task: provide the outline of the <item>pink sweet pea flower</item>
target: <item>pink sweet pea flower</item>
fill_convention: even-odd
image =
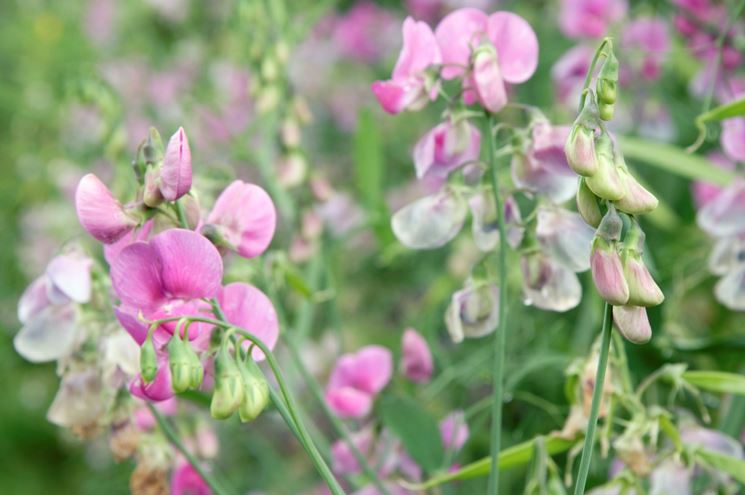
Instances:
[[[559,18],[559,24],[561,31],[569,38],[601,38],[607,33],[611,24],[620,20],[625,14],[627,10],[627,0],[562,0]]]
[[[385,53],[385,49],[391,38],[393,42],[397,42],[397,36],[391,36],[398,33],[391,33],[391,27],[395,28],[398,21],[389,10],[383,8],[368,0],[363,0],[356,3],[346,12],[335,20],[332,35],[333,40],[340,51],[345,56],[363,63],[373,63],[379,60]]]
[[[469,162],[478,160],[480,151],[480,131],[465,120],[453,125],[450,121],[445,121],[427,132],[417,143],[414,149],[413,158],[418,178],[433,182],[437,186],[442,185],[450,172]]]
[[[331,448],[331,452],[334,472],[341,475],[356,474],[361,473],[361,467],[358,461],[347,442],[342,439],[335,441]],[[371,428],[366,428],[351,435],[351,439],[356,448],[368,459],[372,450],[373,440],[373,432]]]
[[[639,17],[624,26],[621,35],[621,47],[630,53],[629,59],[635,74],[639,74],[644,78],[651,81],[658,79],[661,75],[661,68],[670,46],[670,39],[667,24],[661,17]]]
[[[425,383],[429,381],[433,372],[433,359],[428,345],[425,339],[415,330],[410,328],[405,330],[402,339],[402,354],[401,366],[403,374],[410,380],[415,383]]]
[[[186,460],[179,460],[177,465],[173,472],[171,480],[171,495],[212,495],[212,490],[195,469]]]
[[[252,258],[264,252],[270,244],[276,228],[276,210],[270,197],[262,188],[256,185],[237,180],[227,187],[218,198],[202,229],[203,233],[211,237],[215,234],[218,244],[226,244],[244,258]]]
[[[333,411],[341,417],[361,417],[367,415],[371,409],[374,398],[387,384],[391,378],[393,365],[391,353],[388,349],[380,346],[368,346],[361,349],[356,353],[346,354],[340,357],[330,377],[326,392],[326,399]]]
[[[441,60],[440,50],[430,27],[425,23],[408,17],[403,23],[403,47],[390,80],[386,81],[377,81],[372,85],[372,89],[383,109],[388,113],[396,114],[404,110],[418,110],[425,106],[428,100],[435,100],[438,92],[438,87],[426,72],[430,67],[439,64]]]
[[[170,139],[167,145],[160,174],[160,190],[164,198],[169,201],[175,201],[190,191],[192,183],[192,172],[191,153],[188,140],[183,128],[181,126],[177,131]]]
[[[125,235],[114,243],[104,245],[104,256],[107,262],[111,265],[116,257],[119,255],[124,248],[133,243],[139,241],[147,241],[152,231],[154,224],[154,220],[151,219],[146,222],[140,227],[133,230]]]
[[[226,285],[221,291],[219,298],[220,305],[228,321],[247,330],[257,337],[272,350],[276,344],[279,334],[279,328],[277,315],[272,303],[264,293],[255,287],[245,283],[236,282]],[[251,354],[255,361],[262,361],[265,357],[263,352],[255,347]],[[251,344],[247,341],[243,345],[247,349]]]
[[[464,8],[453,11],[443,18],[435,29],[435,37],[441,53],[443,67],[441,73],[443,78],[449,80],[463,75],[468,67],[473,48],[479,46],[486,34],[488,17],[485,13],[478,9],[472,8]]]
[[[149,431],[155,428],[157,424],[156,420],[149,408],[146,407],[142,402],[142,406],[137,408],[133,413],[134,422],[138,429],[142,431]],[[177,398],[173,397],[170,399],[159,402],[153,406],[161,413],[166,416],[172,416],[176,414],[178,405]]]
[[[451,413],[440,422],[439,427],[442,439],[443,445],[447,450],[459,451],[468,439],[470,434],[468,426],[466,422],[465,413],[459,410]]]
[[[104,244],[109,244],[118,240],[137,225],[137,220],[126,212],[124,208],[103,183],[93,174],[87,174],[79,182],[75,195],[75,201],[78,219],[87,232]]]
[[[155,378],[150,382],[145,382],[143,378],[139,376],[132,381],[129,388],[131,394],[143,400],[149,400],[157,402],[164,401],[170,399],[174,396],[171,374],[168,359],[168,354],[165,352],[159,352],[157,361],[158,369]]]
[[[702,229],[711,235],[717,237],[727,237],[739,235],[745,232],[745,180],[738,178],[713,199],[698,211],[697,222]]]

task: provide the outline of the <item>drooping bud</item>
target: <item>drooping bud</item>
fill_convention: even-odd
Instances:
[[[75,202],[78,219],[86,231],[99,241],[105,244],[114,243],[138,225],[138,219],[126,212],[124,208],[103,183],[93,174],[87,174],[80,181],[75,192]]]
[[[614,306],[612,312],[613,316],[613,320],[617,328],[626,339],[633,343],[639,344],[643,344],[650,341],[652,332],[645,307],[631,306]]]
[[[182,393],[189,389],[191,384],[191,364],[185,347],[186,345],[176,333],[171,338],[167,346],[169,358],[169,365],[171,373],[173,390],[177,393]]]
[[[602,298],[611,304],[616,305],[623,305],[629,300],[629,288],[626,280],[624,276],[623,266],[615,242],[609,242],[601,236],[597,235],[594,240],[590,261],[593,281],[598,291]]]
[[[565,152],[567,160],[572,170],[579,175],[587,177],[592,176],[598,172],[598,160],[595,147],[595,131],[578,123],[573,126],[565,146]]]
[[[629,287],[629,305],[647,307],[659,305],[664,301],[664,295],[652,277],[642,258],[644,239],[644,234],[634,221],[624,240],[624,247],[622,251],[622,261],[624,269],[624,275]]]
[[[240,370],[234,358],[230,353],[226,344],[223,344],[218,352],[215,362],[215,385],[210,407],[210,414],[216,419],[227,419],[239,408],[243,400],[244,394],[243,382]]]
[[[623,198],[615,202],[616,207],[623,212],[633,215],[647,214],[653,211],[658,205],[659,201],[652,193],[642,186],[624,165],[618,168],[621,179],[624,183],[627,191]],[[619,158],[623,163],[623,157]]]
[[[598,166],[596,174],[586,178],[586,184],[593,193],[601,198],[613,201],[619,200],[625,196],[626,192],[626,186],[619,174],[616,159],[616,150],[609,134],[603,133],[596,139],[595,148]]]
[[[602,214],[598,203],[598,199],[586,184],[584,178],[580,178],[576,199],[578,211],[587,224],[597,228],[602,219]]]
[[[243,386],[243,399],[238,410],[241,422],[249,422],[256,418],[267,406],[269,399],[269,386],[262,372],[255,361],[249,356],[240,368],[242,376]]]
[[[140,350],[140,370],[142,378],[146,383],[153,381],[158,371],[158,366],[156,350],[152,340],[152,337],[149,333]]]
[[[490,112],[495,113],[500,111],[507,103],[507,95],[498,60],[496,50],[491,43],[487,43],[480,46],[476,49],[473,61],[473,86],[479,101],[484,108]]]
[[[596,88],[597,92],[598,101],[600,105],[600,115],[603,120],[611,120],[603,117],[603,111],[602,104],[610,107],[611,117],[612,115],[612,108],[617,98],[617,85],[619,73],[619,62],[611,50],[600,71]]]
[[[190,388],[196,390],[200,388],[202,384],[204,376],[204,368],[197,354],[189,343],[187,339],[184,339],[184,345],[189,364]]]
[[[175,201],[187,193],[191,190],[192,180],[192,169],[191,154],[188,140],[182,126],[177,131],[170,139],[166,148],[160,175],[160,190],[164,198],[169,201]]]

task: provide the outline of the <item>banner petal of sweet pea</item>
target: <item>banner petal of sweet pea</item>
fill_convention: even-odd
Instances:
[[[40,312],[33,315],[15,336],[13,342],[15,350],[28,361],[36,363],[55,361],[69,355],[75,344],[77,333],[74,308],[68,304],[63,306],[49,306]]]
[[[183,229],[170,229],[155,236],[150,243],[160,262],[162,287],[170,296],[192,298],[212,297],[217,295],[221,286],[223,271],[222,258],[213,244],[203,236],[195,232]]]
[[[117,295],[124,304],[137,308],[153,308],[163,301],[165,297],[161,275],[162,266],[160,258],[152,245],[142,242],[136,242],[126,247],[115,260],[111,268],[111,279],[113,288]]]
[[[393,365],[393,361],[391,351],[384,347],[371,345],[364,347],[355,354],[355,362],[353,382],[354,386],[358,389],[368,393],[373,396],[379,393],[388,383],[392,377]]]
[[[50,263],[47,268],[46,273],[52,284],[69,298],[78,303],[84,304],[90,300],[91,292],[91,274],[92,260],[86,256],[79,253],[70,253],[55,257]]]
[[[434,34],[429,26],[425,22],[414,21],[411,17],[407,17],[403,25],[403,46],[397,62],[392,73],[392,80],[403,80],[417,75],[431,66],[441,62],[441,54]]]
[[[350,387],[342,387],[340,388],[331,388],[326,391],[325,398],[330,408],[339,416],[343,418],[356,417],[358,418],[366,416],[372,408],[373,399],[371,395],[363,391]]]
[[[441,73],[443,78],[452,79],[463,74],[471,55],[471,48],[479,45],[481,37],[486,34],[487,24],[487,15],[479,9],[471,8],[462,8],[452,12],[442,19],[436,28],[435,35],[441,53],[443,67]]]
[[[272,351],[279,337],[279,328],[277,314],[272,303],[266,295],[255,287],[248,284],[238,282],[226,285],[220,292],[219,301],[227,319],[231,323],[244,328],[260,339]],[[265,359],[264,353],[259,348],[254,348],[251,355],[255,361],[261,361]],[[245,341],[244,346],[249,348],[249,343]]]
[[[496,12],[487,19],[487,34],[497,50],[499,65],[502,77],[506,82],[514,84],[525,82],[533,75],[537,67],[539,46],[536,34],[528,23],[520,16],[510,12]]]

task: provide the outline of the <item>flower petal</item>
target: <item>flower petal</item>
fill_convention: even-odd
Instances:
[[[535,33],[527,21],[518,15],[510,12],[500,11],[489,16],[487,23],[487,30],[488,36],[496,48],[498,56],[502,77],[506,82],[515,84],[524,82],[530,78],[536,70],[538,62],[538,41]]]
[[[136,242],[124,248],[114,261],[110,273],[113,288],[120,300],[126,305],[134,308],[145,309],[153,308],[164,299],[165,295],[161,275],[162,266],[160,258],[152,245],[142,242]]]
[[[343,387],[330,389],[326,391],[325,398],[330,408],[339,416],[343,418],[356,417],[364,417],[369,413],[372,407],[372,396],[364,392],[351,387]]]
[[[50,306],[40,312],[30,317],[26,324],[16,335],[13,342],[17,352],[28,361],[36,363],[54,361],[69,355],[75,345],[77,333],[74,308],[68,304],[63,306]]]
[[[203,236],[195,232],[183,229],[171,229],[154,236],[150,243],[160,263],[161,269],[160,275],[163,289],[172,297],[194,298],[211,297],[217,296],[221,286],[223,271],[222,258],[213,244]],[[116,263],[124,256],[126,250],[117,258]]]
[[[78,303],[84,304],[90,300],[91,292],[91,274],[92,260],[78,252],[56,256],[50,263],[47,268],[46,273],[51,283],[64,294],[69,298]]]
[[[244,328],[260,339],[270,350],[274,348],[279,336],[279,326],[276,312],[272,303],[264,293],[255,287],[244,283],[233,283],[227,285],[222,289],[219,299],[220,304],[229,322],[233,324]],[[252,356],[257,362],[265,358],[264,354],[260,349],[254,348]],[[246,342],[246,348],[250,344]]]
[[[442,246],[454,238],[462,228],[467,214],[467,208],[464,200],[457,194],[446,188],[439,193],[421,198],[401,209],[392,216],[391,225],[394,233],[400,242],[411,249],[434,249]]]
[[[468,64],[471,53],[471,48],[480,45],[481,37],[487,33],[487,15],[479,9],[471,8],[461,8],[450,13],[441,20],[435,31],[435,36],[440,49],[443,64],[442,77],[446,79],[452,79],[463,74],[465,68]]]

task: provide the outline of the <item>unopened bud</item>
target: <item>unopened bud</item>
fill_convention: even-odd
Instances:
[[[140,350],[140,370],[142,378],[146,383],[152,382],[156,376],[158,368],[156,351],[150,335],[148,335]]]
[[[143,201],[149,208],[154,208],[163,203],[164,199],[160,189],[160,184],[161,180],[160,175],[160,168],[149,167],[146,172],[145,176],[143,196]]]
[[[598,227],[602,219],[602,214],[598,203],[598,199],[585,183],[585,178],[580,178],[576,199],[578,211],[586,223],[594,227]]]
[[[165,153],[162,166],[160,173],[160,189],[163,197],[169,201],[175,201],[188,193],[191,188],[192,182],[192,166],[190,146],[184,129],[180,127],[169,140]]]
[[[624,269],[624,274],[629,287],[629,305],[647,307],[659,305],[664,301],[664,296],[661,290],[654,280],[642,259],[644,234],[636,223],[632,224],[624,240],[624,248],[621,256]]]
[[[613,119],[615,106],[614,104],[606,103],[601,101],[598,105],[599,115],[601,119],[605,121],[609,121]]]
[[[592,176],[598,171],[598,165],[595,144],[595,131],[580,124],[575,124],[572,128],[565,146],[565,154],[568,162],[573,171],[582,176]]]
[[[593,242],[593,246],[590,261],[593,281],[598,291],[602,298],[611,304],[616,305],[623,305],[629,300],[629,288],[626,280],[624,276],[623,267],[615,242],[609,242],[600,236],[596,236]]]
[[[613,316],[613,320],[617,328],[624,337],[632,343],[643,344],[650,341],[652,332],[645,307],[631,306],[614,306],[612,312]]]
[[[597,94],[601,104],[605,104],[612,105],[616,102],[617,94],[617,85],[616,81],[612,81],[608,79],[599,78],[597,84]]]
[[[163,160],[164,154],[164,146],[160,134],[154,127],[150,127],[148,137],[142,147],[142,152],[143,158],[147,165],[150,165],[159,163]]]
[[[597,229],[596,236],[602,237],[605,241],[618,241],[620,240],[623,227],[623,222],[613,206],[610,204],[608,210],[602,219]]]
[[[167,346],[169,358],[169,366],[171,373],[172,385],[174,392],[179,393],[185,392],[190,388],[191,382],[191,363],[186,348],[187,344],[182,341],[178,334],[174,334],[171,338]]]
[[[267,406],[269,399],[269,386],[262,372],[256,363],[249,356],[241,368],[244,392],[243,399],[239,409],[239,415],[242,422],[249,422],[256,418]]]
[[[216,419],[227,419],[240,407],[244,394],[243,384],[240,371],[235,360],[228,350],[227,345],[222,345],[215,360],[215,385],[210,407],[210,414]]]
[[[621,178],[625,185],[627,191],[623,198],[615,202],[616,207],[623,212],[633,215],[638,215],[652,212],[658,205],[659,201],[652,193],[642,186],[630,172],[624,167],[618,168]]]
[[[602,133],[596,141],[595,146],[598,167],[596,173],[586,179],[586,184],[594,194],[601,198],[613,201],[621,199],[626,193],[625,183],[621,180],[616,163],[614,146],[610,137],[607,133]]]

